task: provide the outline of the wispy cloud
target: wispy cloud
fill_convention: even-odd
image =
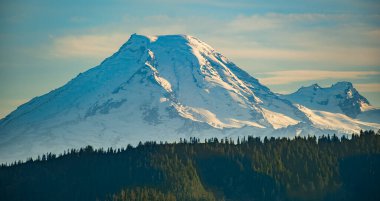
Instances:
[[[367,83],[365,84],[355,84],[355,87],[361,92],[380,92],[380,84],[378,83]]]
[[[250,0],[246,1],[240,1],[220,0],[206,0],[208,1],[200,0],[153,0],[153,3],[154,2],[163,3],[176,4],[180,4],[188,6],[189,5],[195,5],[205,7],[203,6],[208,6],[218,8],[229,8],[227,9],[236,8],[245,8],[249,6],[251,6],[255,4],[255,2]],[[146,0],[138,0],[138,1],[147,3],[151,3],[152,1]]]
[[[375,75],[380,75],[380,71],[333,71],[311,70],[292,70],[290,71],[278,71],[255,74],[259,77],[263,76],[264,77],[259,79],[263,84],[268,85],[279,85],[312,80],[315,81],[329,79],[340,79],[351,80],[360,79]]]
[[[313,13],[297,14],[292,14],[270,13],[265,14],[256,14],[248,16],[244,15],[241,15],[227,24],[228,27],[232,30],[240,33],[246,31],[257,31],[271,29],[275,29],[293,26],[296,24],[306,24],[312,25],[312,23],[320,23],[328,21],[331,23],[332,21],[336,21],[344,19],[348,17],[348,15],[334,15]]]
[[[294,62],[317,66],[380,66],[380,42],[378,42],[379,28],[369,22],[380,19],[377,15],[364,16],[362,15],[306,13],[302,14],[289,14],[269,13],[267,14],[257,14],[249,16],[240,15],[229,20],[193,16],[181,17],[171,17],[167,15],[154,15],[137,18],[133,16],[125,16],[123,23],[128,29],[121,30],[119,24],[105,28],[96,28],[78,35],[69,35],[53,38],[53,47],[52,53],[57,56],[74,57],[94,57],[107,56],[117,49],[124,41],[128,39],[129,31],[150,35],[186,33],[197,36],[210,43],[228,57],[235,59],[251,59],[254,63],[263,62],[281,63],[285,65],[290,62],[294,65]]]
[[[318,49],[306,50],[301,50],[278,48],[241,48],[237,47],[236,49],[222,48],[221,50],[225,55],[236,58],[248,59],[263,60],[269,60],[274,62],[283,61],[309,62],[309,65],[312,65],[316,63],[321,64],[328,66],[336,65],[347,66],[374,66],[380,64],[380,49],[374,48],[359,48],[361,47],[349,49],[345,48],[337,47]]]
[[[111,34],[100,34],[78,35],[80,36],[71,35],[60,37],[53,37],[53,42],[52,49],[51,53],[53,56],[66,58],[73,57],[78,57],[95,58],[108,56],[117,50],[117,48],[121,46],[128,36],[124,34],[118,33]]]

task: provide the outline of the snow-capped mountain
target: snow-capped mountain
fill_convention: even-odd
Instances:
[[[364,97],[353,87],[352,83],[348,82],[339,82],[329,87],[324,88],[319,86],[318,84],[314,84],[310,86],[301,88],[297,91],[291,94],[285,95],[280,95],[281,97],[290,101],[294,103],[302,105],[308,108],[313,110],[317,110],[334,113],[339,113],[344,114],[349,117],[365,122],[380,123],[380,109],[375,107],[370,104],[368,100]]]
[[[60,153],[69,148],[78,148],[89,144],[98,147],[120,147],[146,140],[167,141],[177,141],[181,138],[196,137],[202,138],[215,137],[233,137],[245,135],[262,136],[266,135],[283,136],[336,133],[340,134],[356,132],[362,129],[373,129],[380,128],[380,124],[363,122],[342,114],[310,109],[292,102],[272,92],[221,54],[205,43],[194,37],[183,35],[170,35],[150,37],[134,34],[115,54],[103,61],[100,65],[80,74],[65,85],[42,96],[35,98],[21,106],[0,121],[0,162],[11,161],[49,152]]]
[[[354,118],[363,111],[364,111],[371,107],[371,106],[367,99],[361,95],[359,93],[353,86],[351,82],[339,82],[329,87],[324,88],[316,84],[306,87],[302,87],[297,91],[291,94],[287,95],[283,95],[282,97],[294,103],[297,103],[312,109],[344,114],[350,117]]]

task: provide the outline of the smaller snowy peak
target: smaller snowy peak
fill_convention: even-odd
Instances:
[[[351,82],[338,82],[328,87],[322,87],[317,84],[315,84],[306,87],[302,87],[294,93],[286,95],[282,95],[282,97],[289,100],[294,103],[300,104],[312,109],[344,114],[351,117],[355,117],[364,110],[362,108],[367,108],[371,105],[365,97],[364,97],[356,90]]]
[[[295,93],[299,92],[303,92],[303,91],[307,92],[308,91],[325,90],[335,91],[339,92],[347,90],[354,89],[353,84],[350,82],[342,81],[331,85],[330,87],[322,87],[316,83],[309,86],[303,86],[296,92]]]

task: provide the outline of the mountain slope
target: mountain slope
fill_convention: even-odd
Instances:
[[[190,136],[203,138],[216,136],[227,137],[251,134],[256,135],[280,135],[293,136],[297,134],[324,133],[328,132],[347,133],[354,131],[342,127],[328,128],[317,126],[308,113],[272,92],[211,47],[195,37],[183,35],[171,35],[150,37],[134,34],[118,51],[98,66],[80,74],[65,85],[44,95],[33,99],[16,110],[0,121],[0,158],[6,162],[48,152],[61,152],[69,148],[77,148],[90,144],[96,147],[120,147],[129,143],[134,144],[144,140],[173,141]],[[356,131],[360,130],[360,123],[356,122]]]

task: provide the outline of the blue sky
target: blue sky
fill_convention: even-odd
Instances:
[[[302,86],[317,83],[323,86],[328,86],[337,81],[345,80],[353,82],[355,87],[375,106],[380,106],[380,3],[376,0],[302,0],[292,1],[270,0],[265,1],[245,0],[230,1],[218,0],[163,0],[159,1],[137,0],[94,0],[90,1],[78,0],[59,1],[55,0],[0,0],[0,117],[4,116],[26,101],[61,86],[81,72],[95,66],[115,51],[134,33],[151,35],[168,34],[189,34],[195,36],[208,43],[276,92],[289,93]]]

